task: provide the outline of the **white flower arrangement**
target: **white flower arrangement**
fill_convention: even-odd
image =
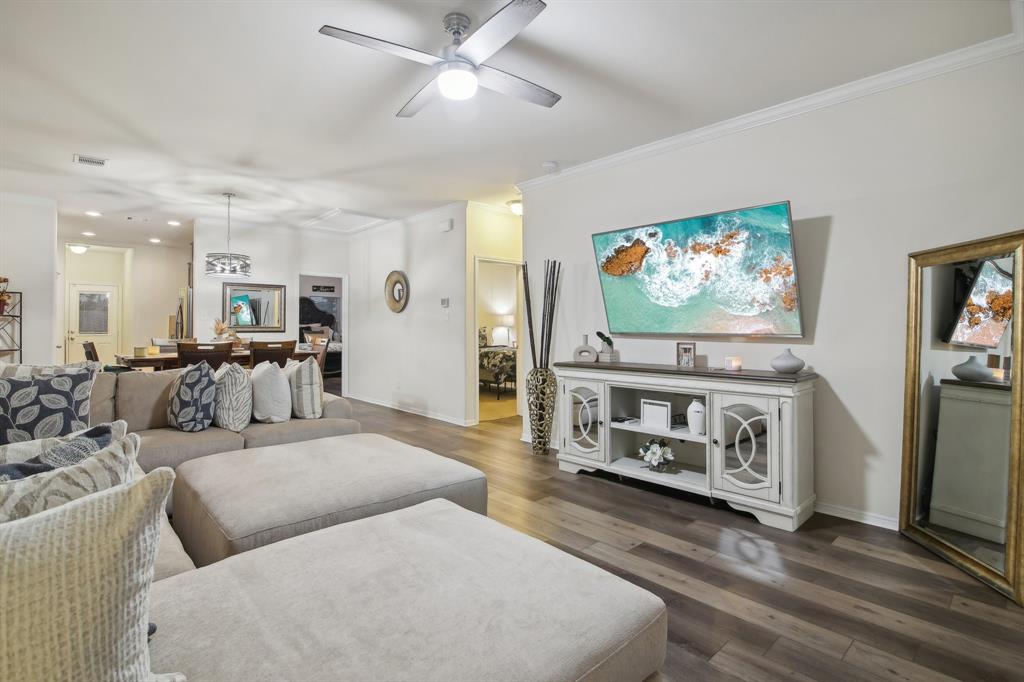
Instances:
[[[661,469],[669,462],[675,461],[672,451],[668,446],[668,442],[663,439],[651,439],[640,448],[639,452],[643,459],[648,465],[651,470],[657,470]]]

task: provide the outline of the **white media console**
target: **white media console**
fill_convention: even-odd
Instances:
[[[726,501],[733,508],[752,513],[763,524],[790,531],[796,530],[812,513],[815,501],[813,463],[813,391],[816,374],[807,371],[794,375],[752,370],[686,369],[670,365],[564,362],[553,365],[559,380],[559,420],[558,458],[560,469],[573,473],[598,469]],[[702,398],[706,412],[705,435],[692,435],[686,426],[663,426],[638,424],[642,399],[671,404],[671,415],[685,415],[693,398]],[[652,471],[639,455],[640,446],[653,437],[667,440],[675,458],[663,471]]]

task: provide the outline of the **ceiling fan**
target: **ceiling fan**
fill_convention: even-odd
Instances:
[[[444,48],[438,56],[376,38],[326,25],[319,30],[322,34],[378,50],[432,67],[436,76],[418,91],[396,115],[400,117],[412,117],[439,94],[448,99],[463,100],[474,96],[479,86],[550,108],[560,100],[560,95],[526,80],[483,64],[489,58],[521,32],[547,5],[541,0],[512,0],[467,37],[470,19],[462,13],[450,13],[443,18],[443,29],[452,36],[452,43]]]

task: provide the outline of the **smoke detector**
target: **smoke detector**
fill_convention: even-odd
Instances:
[[[78,154],[73,154],[73,162],[76,163],[96,167],[104,167],[108,160],[103,158]]]

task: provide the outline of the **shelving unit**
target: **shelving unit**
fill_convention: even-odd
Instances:
[[[813,513],[813,391],[816,375],[809,372],[793,375],[748,370],[728,371],[681,369],[673,366],[618,363],[554,363],[559,382],[560,410],[559,467],[569,472],[600,470],[726,501],[731,507],[754,514],[762,523],[792,532]],[[681,421],[695,398],[705,405],[705,434],[691,434],[687,425],[675,428],[638,422],[644,400],[668,403],[671,424]],[[653,438],[665,439],[674,457],[661,471],[653,471],[640,455],[640,448]]]
[[[22,307],[22,292],[7,291],[11,297],[5,309],[4,313],[0,314],[0,360],[13,363],[20,363],[22,359],[23,338]]]

